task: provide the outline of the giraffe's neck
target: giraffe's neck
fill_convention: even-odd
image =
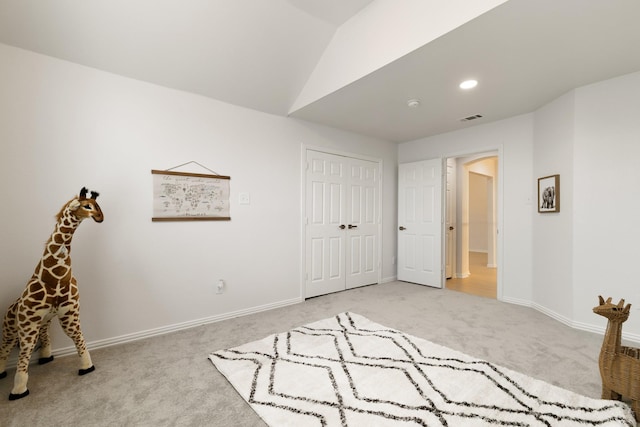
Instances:
[[[66,288],[72,279],[70,254],[73,235],[78,226],[81,221],[74,216],[69,206],[66,206],[58,216],[58,220],[54,230],[46,244],[43,255],[35,270],[34,275],[39,283],[45,286],[51,292],[58,292],[61,288]]]
[[[606,337],[604,341],[603,340],[602,350],[607,350],[610,352],[619,352],[621,345],[621,340],[622,322],[619,320],[613,320],[609,319],[606,332]]]
[[[80,222],[71,212],[67,207],[63,212],[56,224],[55,228],[48,241],[45,247],[45,251],[42,257],[53,256],[59,258],[65,258],[71,250],[71,242],[75,231],[80,223]]]

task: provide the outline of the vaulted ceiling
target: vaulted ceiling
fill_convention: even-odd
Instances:
[[[532,111],[576,87],[640,70],[640,1],[628,0],[381,0],[0,0],[0,42],[98,69],[273,114],[311,121],[395,142],[406,141],[492,121]],[[480,82],[474,90],[462,91],[457,84],[470,77]],[[409,108],[406,101],[419,99],[419,107]],[[477,114],[483,117],[469,121],[460,120]]]

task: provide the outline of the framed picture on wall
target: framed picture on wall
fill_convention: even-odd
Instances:
[[[538,179],[538,213],[545,213],[560,212],[560,175],[555,175],[547,176]]]
[[[229,206],[230,184],[230,177],[226,176],[168,171],[152,170],[153,178],[153,214],[152,221],[230,220]]]

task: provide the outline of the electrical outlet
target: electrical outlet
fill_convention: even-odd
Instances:
[[[217,284],[216,287],[216,294],[220,294],[224,293],[226,288],[226,284],[224,280],[222,279],[220,279]]]

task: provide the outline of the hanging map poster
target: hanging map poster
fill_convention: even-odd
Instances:
[[[152,221],[216,220],[230,220],[230,206],[229,202],[230,188],[230,177],[226,176],[153,170],[153,214]]]

